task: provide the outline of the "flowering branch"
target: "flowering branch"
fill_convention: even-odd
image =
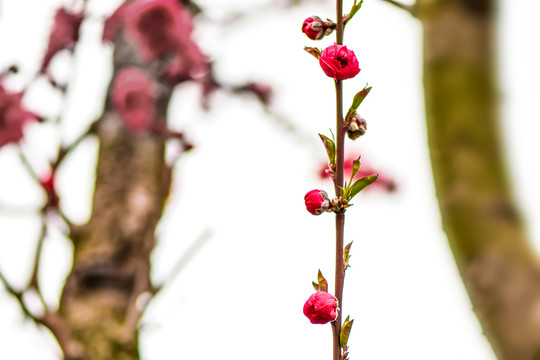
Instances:
[[[334,79],[336,96],[336,137],[331,139],[325,135],[319,134],[328,156],[329,165],[326,171],[331,175],[334,184],[335,198],[331,200],[325,190],[311,190],[304,197],[307,210],[314,215],[319,215],[325,212],[334,212],[336,217],[335,285],[334,296],[327,293],[327,283],[319,270],[318,283],[313,283],[317,292],[310,297],[304,306],[304,314],[315,324],[325,324],[331,321],[333,345],[333,360],[348,360],[348,341],[353,322],[348,316],[342,324],[343,294],[345,272],[349,265],[351,243],[344,247],[345,210],[350,206],[349,201],[377,179],[378,175],[369,175],[355,181],[355,177],[360,167],[360,158],[353,160],[351,176],[348,182],[344,182],[345,142],[346,134],[352,141],[365,134],[367,128],[366,121],[357,114],[357,109],[368,94],[372,87],[366,87],[355,95],[351,106],[344,117],[343,106],[343,80],[355,77],[360,71],[359,64],[354,52],[343,45],[344,27],[360,9],[362,3],[355,0],[350,12],[344,16],[342,0],[336,0],[337,20],[335,24],[336,42],[322,51],[317,48],[305,47],[305,50],[319,60],[319,64],[326,75]],[[320,40],[335,29],[326,22],[322,22],[318,16],[311,16],[304,21],[302,30],[311,40]]]

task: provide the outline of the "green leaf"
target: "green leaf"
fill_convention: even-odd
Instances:
[[[342,348],[346,348],[347,346],[349,337],[354,320],[349,320],[349,315],[345,320],[341,329],[340,336],[340,344]]]
[[[304,47],[304,50],[313,56],[317,59],[321,56],[321,50],[317,48],[313,47],[306,47],[308,46]]]
[[[363,3],[363,0],[360,1],[360,3],[357,3],[356,0],[355,0],[353,5],[348,15],[347,14],[347,19],[345,23],[345,24],[352,19],[352,18],[360,9]]]
[[[349,184],[352,184],[353,182],[353,180],[357,173],[361,165],[360,159],[360,155],[356,160],[353,161],[353,166],[350,179]]]
[[[359,179],[350,186],[350,191],[349,195],[348,200],[350,200],[365,188],[371,184],[378,178],[378,174],[374,174],[376,175],[370,175]]]
[[[366,86],[359,92],[354,96],[352,105],[348,111],[346,118],[347,119],[355,114],[357,110],[365,98],[366,98],[370,91],[371,91],[372,87],[368,87]]]
[[[338,187],[340,191],[341,198],[346,199],[344,198],[348,198],[348,196],[349,188]]]
[[[313,282],[312,283],[312,284],[315,290],[318,291],[319,291],[319,285],[317,283]]]
[[[353,103],[351,107],[356,111],[363,101],[367,96],[371,90],[373,88],[371,87],[364,87],[361,91],[356,94],[353,99]]]
[[[350,250],[353,242],[352,241],[347,245],[345,246],[344,251],[344,260],[347,268],[348,267],[349,267],[348,263],[350,258]]]
[[[319,268],[317,279],[318,277],[318,281],[319,291],[322,291],[327,292],[328,288],[328,284],[322,273]]]
[[[336,154],[336,146],[334,141],[324,135],[320,134],[319,135],[322,141],[328,155],[329,163],[331,164],[335,164]]]

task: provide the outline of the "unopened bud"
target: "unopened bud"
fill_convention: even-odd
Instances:
[[[326,192],[322,190],[315,189],[310,191],[306,194],[304,198],[306,207],[309,212],[314,215],[319,215],[325,212],[330,206],[330,201]]]
[[[302,30],[310,39],[315,40],[320,40],[325,36],[330,34],[334,30],[336,26],[333,22],[329,21],[323,21],[320,17],[316,16],[312,16],[305,19],[302,26]]]
[[[350,122],[349,125],[347,132],[348,137],[352,140],[354,140],[364,135],[367,130],[367,124],[366,120],[362,118],[357,114],[356,113]]]

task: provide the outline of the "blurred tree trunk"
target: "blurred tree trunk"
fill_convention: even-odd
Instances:
[[[100,145],[92,213],[91,218],[87,224],[74,230],[72,235],[74,246],[73,268],[66,282],[58,311],[45,315],[43,323],[52,330],[60,344],[67,360],[132,360],[139,359],[138,342],[138,323],[145,304],[152,294],[149,257],[155,243],[154,231],[161,216],[169,185],[169,170],[164,161],[164,137],[148,134],[135,135],[128,132],[111,106],[111,90],[109,90],[103,114],[96,127]],[[157,66],[139,61],[133,46],[118,35],[115,42],[113,79],[119,70],[127,66],[141,67],[152,76],[158,86],[157,119],[165,119],[168,104],[173,88],[161,82],[157,75]]]
[[[528,241],[522,218],[518,211],[510,188],[500,135],[498,106],[499,98],[496,75],[495,18],[496,0],[417,0],[414,13],[421,20],[424,30],[424,81],[428,139],[434,179],[443,225],[460,272],[470,297],[475,312],[498,358],[515,360],[540,359],[540,273],[537,259]]]

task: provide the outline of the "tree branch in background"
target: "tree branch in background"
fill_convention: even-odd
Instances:
[[[38,317],[33,314],[27,306],[23,298],[24,293],[21,291],[17,291],[10,283],[0,270],[0,281],[4,286],[7,292],[15,298],[19,304],[21,309],[25,315],[36,323],[41,325],[42,320]]]
[[[410,5],[404,4],[398,1],[394,0],[380,0],[382,1],[390,4],[402,10],[404,10],[414,17],[417,17],[416,4],[414,5]]]
[[[41,228],[36,247],[30,279],[28,284],[25,290],[32,289],[36,291],[40,301],[41,301],[43,307],[46,308],[46,306],[41,290],[39,283],[39,274],[40,262],[43,246],[47,232],[47,226],[46,217],[44,213],[42,213],[41,218]]]
[[[540,268],[537,256],[529,243],[524,224],[513,197],[504,158],[499,126],[499,93],[496,75],[495,0],[418,0],[418,12],[424,28],[424,78],[427,130],[434,182],[444,228],[459,271],[467,289],[473,308],[499,360],[527,360],[538,359],[540,355],[540,318],[538,312],[540,301]]]
[[[155,296],[164,288],[171,284],[189,262],[200,250],[204,244],[208,242],[212,235],[212,233],[208,228],[198,236],[192,243],[184,253],[178,260],[173,267],[170,272],[167,278],[163,283],[153,287],[152,290],[153,295]]]

